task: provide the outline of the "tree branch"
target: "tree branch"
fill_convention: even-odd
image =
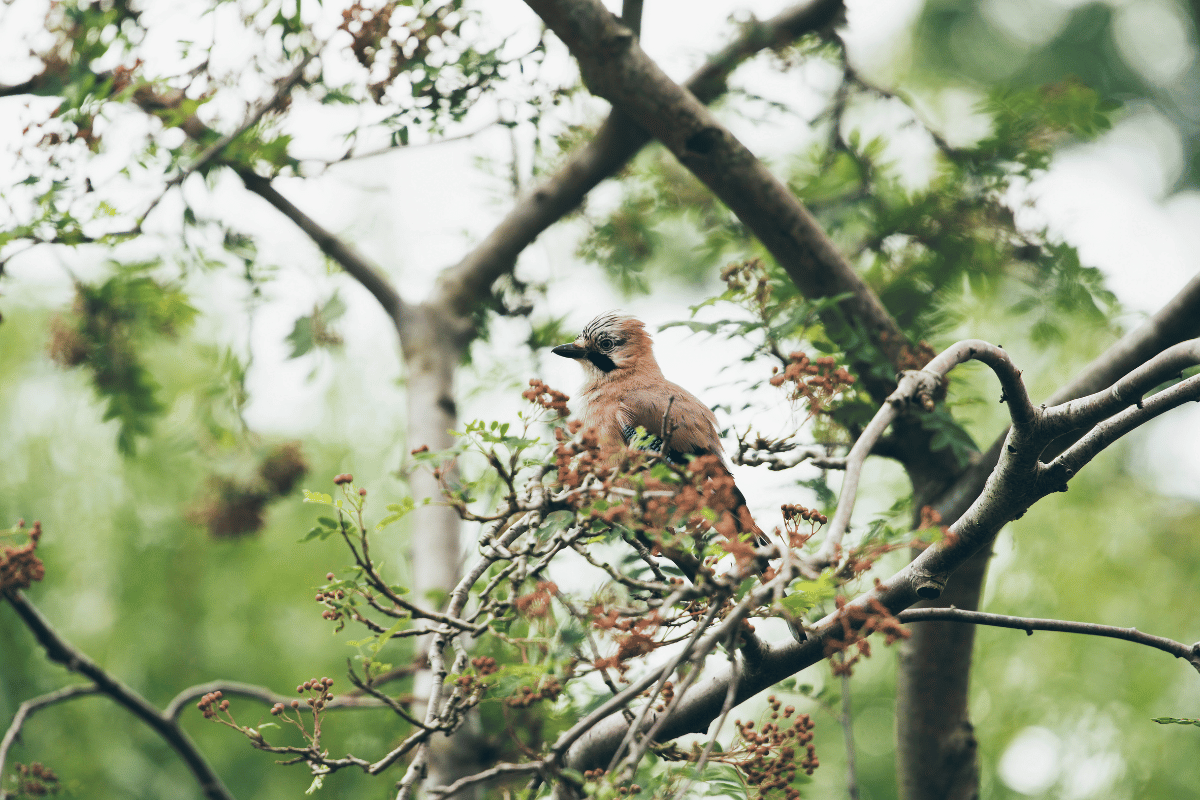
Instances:
[[[71,686],[25,701],[21,703],[3,738],[0,742],[0,781],[4,778],[7,754],[20,735],[24,725],[33,714],[47,707],[79,697],[99,694],[100,688],[93,684],[80,684]],[[8,796],[0,786],[0,800]]]
[[[1046,481],[1045,468],[1038,459],[1054,432],[1038,425],[1042,411],[1032,408],[1033,416],[1012,429],[995,468],[982,492],[949,530],[948,535],[922,552],[900,571],[808,629],[809,640],[776,645],[764,644],[760,658],[748,665],[737,681],[736,702],[745,700],[776,682],[820,660],[843,640],[846,621],[869,618],[879,605],[895,615],[920,600],[939,597],[949,575],[990,544],[1004,524],[1022,515],[1033,503],[1056,489],[1053,481]],[[719,713],[733,677],[728,669],[716,669],[705,684],[694,689],[664,724],[661,735],[665,739],[703,730]],[[629,729],[623,719],[611,717],[598,721],[572,745],[566,764],[577,769],[590,769],[605,764]],[[1120,429],[1122,433],[1167,407],[1200,396],[1200,375],[1146,399],[1142,409],[1132,408],[1112,418],[1119,421],[1132,412],[1139,416]],[[989,359],[994,359],[1007,388],[1017,379],[1017,372],[1000,349],[989,346]],[[930,363],[939,369],[979,347],[972,341],[954,346]],[[1014,392],[1014,418],[1024,418],[1029,409],[1026,398]],[[649,675],[638,682],[642,689],[653,680]],[[914,381],[913,396],[920,397],[920,384]]]
[[[297,66],[277,85],[270,98],[258,104],[239,126],[204,149],[190,165],[169,181],[162,191],[141,216],[136,226],[136,230],[140,230],[145,220],[171,189],[183,183],[190,175],[212,163],[225,149],[232,142],[260,121],[267,112],[278,105],[301,78],[305,69],[317,54],[315,51],[307,53]]]
[[[182,758],[206,797],[212,800],[234,800],[232,795],[195,745],[175,720],[160,712],[142,697],[103,669],[60,636],[20,591],[3,591],[3,596],[14,609],[45,651],[50,660],[92,680],[98,692],[103,693],[127,709],[157,733]]]
[[[246,168],[236,168],[237,173],[247,189],[261,197],[286,216],[307,234],[320,249],[367,289],[380,304],[398,328],[406,312],[406,305],[396,290],[382,272],[354,249],[351,245],[323,227],[280,194],[272,184],[271,180],[263,177]]]
[[[1093,623],[1049,619],[1027,618],[950,608],[935,608],[908,609],[897,614],[897,618],[904,623],[931,621],[946,621],[1023,630],[1030,636],[1035,630],[1065,632],[1120,639],[1148,646],[1185,660],[1200,673],[1200,642],[1188,645],[1166,638],[1142,632],[1134,628],[1123,628]]]
[[[170,701],[162,712],[162,716],[176,722],[190,703],[210,693],[219,691],[228,696],[237,696],[258,701],[267,705],[279,703],[286,705],[296,696],[279,694],[265,687],[234,681],[218,680],[192,686],[181,691]],[[386,704],[373,698],[342,693],[324,705],[324,710],[332,710],[348,708],[384,708]]]
[[[494,280],[513,268],[517,256],[545,230],[579,205],[590,190],[617,171],[650,140],[650,134],[615,107],[589,142],[574,152],[560,170],[525,194],[497,227],[457,264],[441,272],[432,303],[459,316],[467,315],[485,296]],[[752,22],[742,27],[740,35],[689,78],[684,87],[704,103],[712,102],[726,91],[725,80],[738,64],[763,49],[789,42],[804,34],[832,27],[844,17],[844,0],[815,0],[792,6],[769,20]]]
[[[516,775],[542,772],[544,768],[544,762],[539,761],[519,764],[503,763],[482,772],[462,778],[447,786],[436,786],[428,789],[429,794],[435,797],[441,797],[452,796],[462,790],[471,786],[490,781],[496,778],[508,775]]]
[[[1004,350],[981,340],[963,340],[950,346],[919,371],[911,370],[904,372],[895,391],[889,396],[859,437],[846,458],[845,474],[837,507],[822,546],[809,560],[809,566],[818,571],[840,560],[842,539],[848,528],[855,503],[858,485],[865,460],[889,426],[911,402],[927,410],[934,409],[934,397],[951,369],[967,360],[979,360],[991,367],[1000,379],[1014,424],[1019,427],[1031,424],[1036,414],[1017,370]]]
[[[642,50],[633,36],[598,0],[526,0],[528,4],[567,45],[578,62],[585,82],[593,93],[603,97],[657,138],[698,178],[715,193],[760,240],[807,298],[846,296],[836,308],[822,315],[831,332],[859,324],[896,372],[907,339],[894,320],[796,196],[783,184],[687,90],[674,83]],[[882,377],[865,353],[851,361],[875,397],[887,396],[895,387],[890,377]]]

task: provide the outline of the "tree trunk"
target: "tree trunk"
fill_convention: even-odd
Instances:
[[[931,622],[910,626],[912,635],[900,648],[895,712],[899,795],[904,800],[973,800],[979,796],[979,770],[976,741],[968,710],[970,669],[975,626],[948,622]],[[916,607],[954,607],[976,611],[992,548],[986,547],[958,568],[939,599],[920,603]]]
[[[453,391],[455,370],[461,362],[465,340],[458,325],[438,309],[423,305],[411,308],[403,321],[402,337],[407,379],[407,447],[414,449],[423,445],[436,452],[452,446],[454,439],[449,432],[458,425]],[[462,556],[461,523],[454,509],[434,503],[418,508],[411,514],[409,559],[415,601],[444,610],[449,594],[460,578]],[[465,725],[450,736],[435,734],[430,741],[429,786],[447,785],[484,769],[478,718],[470,714]],[[427,469],[414,470],[408,480],[414,499],[441,497],[439,481]],[[426,669],[415,677],[414,693],[417,698],[428,697],[432,676]],[[460,798],[479,798],[478,789],[470,788],[453,796]],[[413,707],[419,719],[427,712],[423,702]],[[427,638],[420,644],[422,658],[430,642]]]

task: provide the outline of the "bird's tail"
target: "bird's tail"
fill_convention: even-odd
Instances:
[[[743,538],[744,534],[751,533],[755,535],[755,545],[761,547],[771,542],[754,520],[743,494],[732,480],[732,475],[726,466],[721,462],[721,472],[728,477],[734,502],[730,511],[733,523],[739,539]],[[807,636],[803,629],[798,622],[790,618],[785,618],[789,632],[795,641],[802,642],[807,640]]]

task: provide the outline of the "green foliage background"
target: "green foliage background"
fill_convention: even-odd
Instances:
[[[138,361],[101,400],[102,368],[62,370],[47,355],[61,309],[42,302],[5,302],[0,330],[0,526],[21,518],[42,520],[47,578],[28,593],[65,636],[155,704],[164,705],[181,688],[221,677],[284,690],[312,676],[331,675],[342,690],[352,630],[334,637],[312,599],[313,589],[347,560],[337,539],[297,544],[317,514],[294,493],[269,505],[264,530],[244,537],[214,538],[193,520],[214,475],[244,480],[273,442],[245,430],[239,418],[246,365],[189,324],[186,294],[138,275],[107,287],[109,297],[139,296],[134,308],[167,308],[161,316],[129,316],[119,329]],[[967,335],[1004,343],[1022,368],[1035,400],[1048,394],[1116,339],[1111,296],[1071,248],[1034,234],[1034,257],[1002,237],[984,190],[1011,171],[1042,167],[1053,150],[1030,142],[1051,123],[1073,136],[1098,134],[1117,101],[1146,100],[1180,123],[1190,156],[1180,186],[1196,185],[1196,141],[1179,92],[1150,86],[1122,61],[1111,42],[1111,9],[1094,3],[1069,12],[1060,31],[1043,45],[1022,49],[992,32],[977,3],[931,0],[917,28],[914,75],[933,84],[948,77],[973,80],[1002,124],[968,154],[949,162],[927,192],[911,192],[888,172],[885,142],[849,139],[836,153],[821,148],[797,154],[781,170],[863,270],[907,331],[939,348]],[[1171,799],[1188,796],[1200,778],[1200,739],[1191,727],[1153,724],[1153,716],[1198,717],[1200,686],[1192,669],[1155,651],[1108,640],[985,629],[978,633],[972,710],[982,757],[984,798],[1017,798],[995,771],[1005,749],[1027,726],[1043,726],[1063,739],[1069,768],[1087,768],[1089,757],[1116,757],[1115,780],[1095,797]],[[1123,624],[1185,641],[1200,640],[1198,506],[1163,496],[1129,465],[1141,438],[1136,435],[1089,466],[1066,494],[1046,499],[1002,535],[985,597],[985,611]],[[649,148],[625,175],[615,212],[591,216],[578,250],[629,294],[720,293],[713,276],[726,259],[764,255],[732,217],[659,149]],[[149,798],[198,796],[175,755],[126,713],[97,697],[43,710],[27,727],[13,759],[48,761],[75,797]],[[394,377],[362,373],[352,353],[329,355],[319,334],[345,307],[335,294],[292,330],[293,352],[334,373],[320,421],[301,443],[311,471],[303,486],[326,491],[334,473],[354,471],[379,509],[406,494],[396,470],[404,450],[400,415],[373,415],[369,431],[349,423],[365,386]],[[893,749],[894,657],[880,646],[852,680],[862,797],[896,797]],[[237,797],[294,798],[310,784],[302,770],[277,768],[237,736],[186,711],[186,725]],[[0,720],[10,719],[20,701],[73,681],[63,670],[49,665],[14,615],[0,608]],[[989,444],[1005,424],[995,384],[981,367],[968,367],[952,386],[952,411],[975,443]],[[405,732],[389,714],[339,711],[327,726],[333,752],[383,753]],[[819,704],[797,695],[794,703],[815,714],[821,762],[808,796],[839,796],[843,789],[841,731]],[[481,346],[472,353],[470,384],[520,384],[530,359],[507,363]],[[391,783],[344,770],[326,781],[327,796],[391,797]],[[875,502],[886,507],[905,486],[894,467],[874,466]],[[398,580],[404,580],[405,525],[396,525],[380,543]],[[822,664],[799,676],[830,703],[841,690]],[[558,322],[532,324],[529,341],[541,347],[563,339]],[[261,263],[252,243],[226,237],[226,250],[244,254],[246,270]],[[282,170],[287,141],[276,137],[257,153]],[[233,700],[240,722],[268,718],[265,706]],[[114,355],[113,339],[85,327],[97,355]],[[1076,798],[1066,777],[1038,796]],[[384,658],[404,664],[408,645],[393,640]],[[1052,104],[1034,87],[1065,86]],[[755,716],[762,701],[750,701],[738,716]],[[903,556],[894,553],[880,569],[898,568]]]

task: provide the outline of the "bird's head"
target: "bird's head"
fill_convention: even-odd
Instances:
[[[651,340],[642,322],[633,317],[615,312],[610,312],[601,315],[592,320],[572,343],[561,345],[552,349],[553,354],[579,361],[585,371],[597,377],[637,367],[649,368],[657,365],[653,358]]]

